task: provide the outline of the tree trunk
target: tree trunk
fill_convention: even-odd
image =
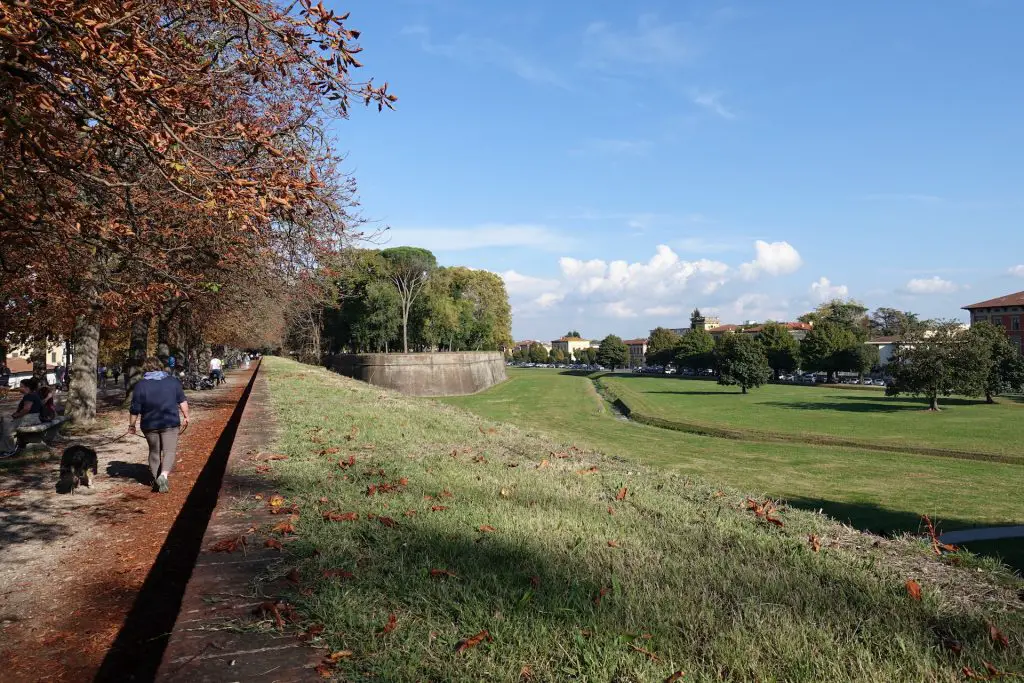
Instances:
[[[985,399],[987,404],[993,404],[995,403],[992,392],[986,390],[985,395]]]
[[[97,322],[89,317],[81,315],[76,318],[74,327],[73,362],[70,372],[70,388],[67,404],[66,412],[78,424],[93,422],[96,416],[97,398],[97,364],[100,334],[100,328]]]
[[[157,337],[156,354],[165,364],[170,355],[170,331],[172,319],[177,306],[172,307],[170,306],[164,306],[158,314],[157,319]]]
[[[403,353],[408,353],[408,322],[409,312],[407,307],[403,306],[404,310],[403,311]]]
[[[30,354],[30,358],[32,365],[32,376],[39,381],[40,385],[48,385],[46,368],[47,354],[47,342],[45,337],[34,341],[31,348]]]
[[[146,356],[151,320],[151,316],[143,316],[134,320],[131,327],[128,366],[126,370],[127,379],[126,392],[126,400],[137,382],[142,378],[142,366]]]
[[[747,394],[747,387],[743,385],[741,385],[741,393],[743,394]]]
[[[940,410],[938,402],[938,395],[934,395],[930,397],[930,401],[929,410],[932,411],[938,411]]]

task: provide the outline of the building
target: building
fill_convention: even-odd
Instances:
[[[594,347],[594,342],[577,337],[562,337],[559,339],[551,341],[550,346],[551,350],[561,350],[567,359],[572,357],[577,350],[582,350]]]
[[[551,347],[550,343],[534,340],[523,340],[515,343],[512,348],[513,352],[522,350],[527,352],[531,346],[539,345],[550,353]]]
[[[798,341],[802,341],[813,328],[810,323],[798,322],[780,322],[778,324],[786,328],[792,337]],[[758,334],[763,330],[764,325],[756,325],[751,327],[744,327],[741,331],[745,333]]]
[[[31,358],[32,348],[28,347],[14,347],[7,352],[6,363],[12,373],[31,372],[32,368],[32,362]],[[54,342],[47,345],[45,361],[47,369],[52,369],[58,365],[67,366],[66,344],[62,342]]]
[[[633,339],[623,341],[629,349],[630,360],[629,367],[644,367],[646,364],[645,356],[647,351],[648,339]]]
[[[982,322],[988,322],[998,327],[1003,328],[1011,343],[1019,351],[1024,353],[1024,346],[1022,346],[1022,317],[1024,317],[1024,291],[968,305],[962,308],[970,312],[970,325]]]
[[[877,347],[879,356],[879,365],[884,366],[889,363],[897,347],[900,342],[900,338],[895,336],[882,336],[865,341],[865,345]]]

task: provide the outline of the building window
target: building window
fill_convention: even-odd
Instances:
[[[56,352],[51,352],[51,363],[55,363],[56,361]]]
[[[1020,315],[1016,315],[1011,317],[1011,330],[1018,331],[1020,330]]]
[[[1002,317],[1000,316],[992,316],[991,320],[992,324],[998,326],[1002,326]]]
[[[986,315],[975,315],[974,318],[974,322],[975,324],[984,322],[988,322],[988,316]]]

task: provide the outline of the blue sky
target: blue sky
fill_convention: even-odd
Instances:
[[[348,25],[361,30],[365,76],[388,81],[400,99],[395,113],[357,112],[335,129],[360,188],[363,215],[387,231],[383,243],[428,246],[443,263],[493,270],[505,278],[513,305],[515,338],[554,338],[574,327],[587,336],[640,336],[656,325],[685,326],[692,307],[716,311],[727,322],[794,318],[828,297],[843,296],[935,317],[962,317],[961,305],[1024,289],[1024,161],[1024,90],[1020,89],[1022,3],[1011,0],[820,2],[497,2],[442,0],[352,0],[335,8],[353,12]]]

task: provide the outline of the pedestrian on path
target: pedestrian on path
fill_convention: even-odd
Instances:
[[[143,363],[144,376],[134,387],[130,409],[129,432],[136,433],[136,422],[141,414],[141,428],[149,447],[149,464],[154,482],[154,488],[161,493],[167,493],[169,489],[168,477],[172,470],[175,460],[179,428],[187,428],[189,421],[189,407],[180,381],[163,370],[163,365],[159,358],[149,357]]]

